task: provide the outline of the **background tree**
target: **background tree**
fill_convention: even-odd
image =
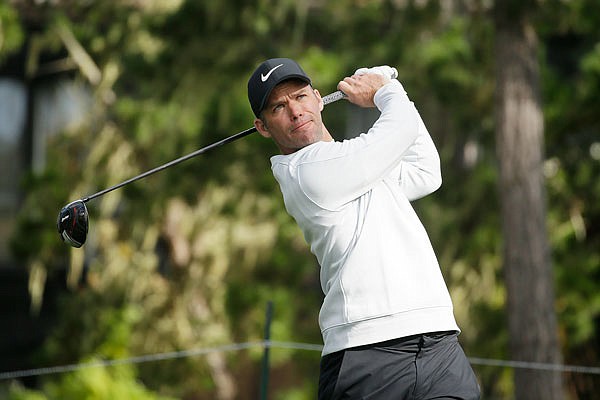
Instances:
[[[529,16],[536,9],[526,2],[497,2],[495,11],[496,75],[497,79],[496,130],[497,151],[500,171],[499,182],[504,248],[503,266],[506,282],[511,357],[516,360],[560,364],[562,359],[557,336],[558,332],[554,304],[554,287],[549,244],[546,232],[546,196],[543,173],[544,151],[544,132],[539,80],[540,76],[538,61],[538,38]],[[516,399],[562,399],[564,394],[561,373],[518,368],[515,372]]]

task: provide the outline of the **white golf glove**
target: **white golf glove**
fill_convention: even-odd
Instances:
[[[355,71],[354,75],[361,75],[371,73],[382,75],[391,79],[394,79],[398,77],[398,73],[396,68],[385,65],[383,66],[379,66],[368,68],[360,68]]]

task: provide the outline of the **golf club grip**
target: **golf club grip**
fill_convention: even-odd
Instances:
[[[138,175],[120,183],[88,196],[81,199],[84,203],[108,193],[135,181],[142,179],[175,165],[206,152],[214,148],[233,142],[252,133],[256,132],[256,127],[252,127],[245,130],[204,147],[184,156],[176,159]],[[325,106],[326,105],[337,101],[347,97],[344,93],[338,90],[322,98]]]
[[[322,98],[324,105],[328,105],[329,104],[345,98],[347,97],[346,94],[339,90],[325,96]]]

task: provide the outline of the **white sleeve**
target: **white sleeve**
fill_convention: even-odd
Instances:
[[[322,143],[307,153],[305,161],[301,159],[297,165],[298,182],[304,194],[316,204],[327,209],[336,209],[369,191],[373,186],[395,170],[409,149],[418,138],[420,117],[413,104],[408,98],[400,82],[392,80],[377,91],[374,100],[381,114],[370,130],[356,138],[339,142]]]
[[[418,135],[415,141],[406,151],[403,155],[400,164],[395,172],[402,190],[409,200],[415,200],[423,197],[435,191],[441,186],[442,182],[440,163],[440,158],[434,143],[421,117],[419,115]]]

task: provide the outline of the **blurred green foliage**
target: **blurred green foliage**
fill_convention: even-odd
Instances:
[[[19,20],[19,15],[17,11],[8,4],[2,3],[0,6],[0,62],[3,62],[5,56],[19,49],[24,39],[24,33]]]
[[[141,400],[175,400],[171,397],[161,396],[147,389],[135,380],[135,373],[131,368],[123,366],[108,368],[92,368],[80,370],[63,376],[56,380],[46,383],[42,391],[29,390],[18,384],[13,384],[9,391],[8,398],[12,400],[106,400],[122,399]]]
[[[95,192],[248,127],[253,119],[246,97],[246,81],[256,64],[268,57],[294,57],[304,66],[323,95],[335,90],[338,81],[359,67],[382,64],[397,66],[404,86],[419,109],[441,153],[444,184],[436,194],[414,203],[432,239],[451,292],[467,355],[506,359],[508,341],[504,309],[506,299],[501,270],[501,240],[494,143],[493,26],[488,2],[388,1],[339,0],[334,2],[255,1],[154,1],[61,2],[25,7],[44,28],[38,33],[53,39],[57,24],[68,26],[102,71],[102,81],[93,87],[95,103],[87,125],[51,139],[46,172],[26,179],[27,194],[13,242],[14,255],[28,266],[55,274],[67,267],[71,291],[60,298],[58,322],[45,344],[31,359],[32,365],[56,365],[262,339],[266,301],[274,300],[273,340],[321,343],[316,318],[321,299],[317,266],[296,226],[286,212],[267,160],[277,150],[271,142],[254,135],[90,202],[91,230],[85,248],[72,251],[60,242],[54,228],[56,212],[70,200]],[[596,117],[600,104],[600,5],[592,0],[545,2],[535,20],[543,51],[540,55],[546,130],[545,174],[548,192],[548,220],[557,290],[557,307],[565,362],[596,366],[600,360],[600,180],[600,126]],[[115,368],[87,370],[42,378],[36,392],[11,384],[10,399],[228,398],[227,385],[233,385],[236,398],[254,398],[258,390],[259,351],[251,351]],[[319,354],[288,350],[273,350],[272,398],[314,398]],[[21,45],[28,30],[25,15],[19,24],[20,2],[0,5],[0,61]],[[511,391],[510,371],[475,366],[487,398],[506,398]],[[344,130],[345,108],[336,103],[324,111],[325,122],[334,133]],[[575,397],[575,387],[599,388],[593,377],[572,375],[568,383]]]

